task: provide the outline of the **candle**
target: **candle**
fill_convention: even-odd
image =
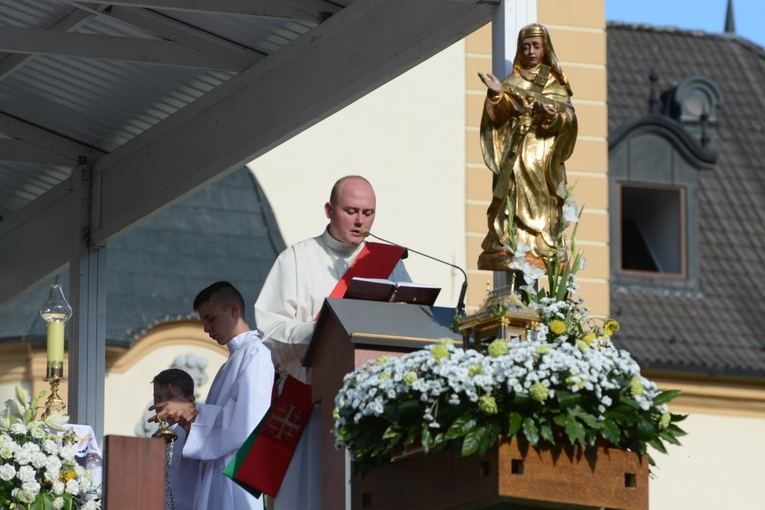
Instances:
[[[47,378],[63,378],[64,347],[65,322],[71,318],[72,310],[65,298],[60,284],[51,284],[50,291],[48,299],[40,310],[40,315],[47,323]]]
[[[47,331],[47,360],[49,364],[53,362],[63,363],[64,359],[64,338],[65,322],[59,321],[48,322]]]

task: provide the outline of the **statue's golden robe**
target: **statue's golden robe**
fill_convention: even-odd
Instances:
[[[495,101],[487,97],[481,125],[481,146],[485,162],[494,175],[492,201],[488,210],[488,233],[482,244],[483,251],[478,264],[479,269],[507,270],[519,242],[530,247],[529,254],[539,260],[555,253],[562,224],[562,208],[566,191],[566,175],[564,163],[573,152],[577,134],[577,122],[567,89],[543,64],[532,69],[518,68],[502,82],[503,94]],[[534,114],[533,104],[536,100],[556,107],[557,113],[551,120]]]

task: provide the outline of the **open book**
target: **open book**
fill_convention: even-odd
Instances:
[[[441,289],[431,285],[407,282],[394,282],[390,280],[353,277],[344,295],[345,299],[357,299],[377,301],[398,302],[431,306],[433,305]]]

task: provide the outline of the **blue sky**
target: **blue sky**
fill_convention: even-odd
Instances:
[[[630,23],[645,23],[656,26],[672,26],[684,29],[696,29],[711,33],[722,33],[724,29],[728,0],[606,0],[606,20],[611,21],[622,21]],[[733,0],[734,17],[736,33],[765,48],[765,0]]]

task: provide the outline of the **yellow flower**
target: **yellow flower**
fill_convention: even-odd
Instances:
[[[631,393],[636,396],[643,394],[644,389],[643,385],[638,376],[634,376],[630,381]]]
[[[340,412],[339,408],[335,407],[333,410],[332,417],[333,415],[333,420],[337,421],[338,420],[340,419]]]
[[[610,319],[605,322],[604,326],[604,330],[607,336],[611,336],[616,332],[619,330],[620,326],[618,322],[612,319]]]
[[[540,355],[544,355],[548,353],[552,350],[551,346],[547,345],[540,345],[536,347],[536,353]]]
[[[437,344],[432,348],[431,353],[436,360],[439,361],[449,357],[449,352],[446,346],[442,344]]]
[[[562,321],[557,319],[553,319],[550,323],[549,327],[550,331],[556,335],[560,335],[566,331],[566,324]]]
[[[417,381],[418,377],[416,373],[411,371],[409,371],[404,375],[403,382],[404,382],[406,386],[410,387]]]
[[[384,364],[390,360],[392,356],[388,355],[382,355],[376,360],[376,364],[379,366]]]
[[[387,372],[383,372],[379,374],[379,378],[382,379],[391,379],[391,374]]]
[[[508,346],[506,341],[502,339],[496,339],[490,344],[488,348],[488,352],[490,356],[495,358],[503,355],[508,352]]]
[[[544,402],[549,396],[549,392],[546,386],[540,382],[535,382],[530,388],[530,394],[533,400],[540,402]]]
[[[583,342],[588,346],[590,346],[595,339],[596,337],[597,336],[593,333],[587,333],[582,339]]]
[[[671,421],[671,416],[669,412],[665,411],[662,415],[659,421],[658,426],[660,429],[664,429],[668,427]]]
[[[438,344],[445,345],[453,345],[455,341],[451,338],[447,337],[443,337],[438,339],[436,343]]]
[[[585,352],[588,347],[588,344],[582,340],[577,340],[576,343],[577,349],[578,347],[581,352]]]
[[[482,366],[478,364],[473,364],[468,370],[468,376],[471,378],[475,376],[475,375],[479,375],[483,373],[482,370]]]
[[[480,397],[478,403],[478,407],[480,411],[486,414],[490,415],[497,414],[498,410],[495,398],[490,395],[484,395]]]

